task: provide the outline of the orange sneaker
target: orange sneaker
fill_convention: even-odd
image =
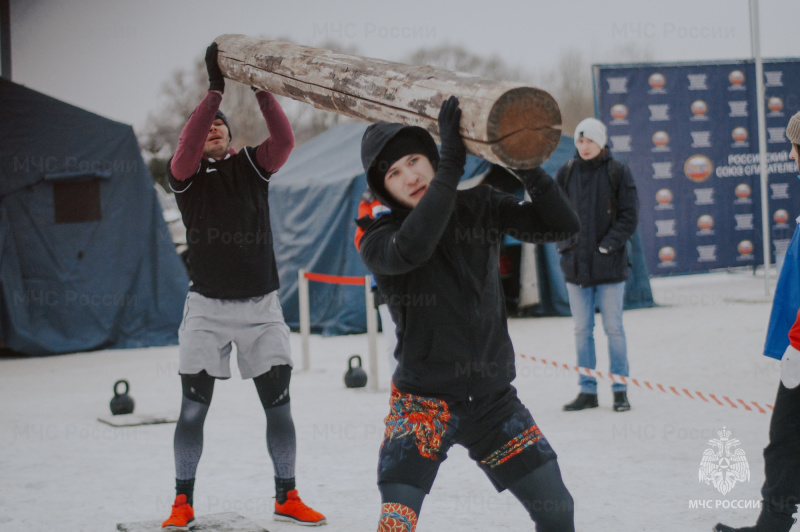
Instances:
[[[180,531],[185,532],[189,530],[189,526],[193,524],[194,520],[194,512],[192,506],[188,504],[186,495],[182,494],[176,496],[172,509],[170,517],[162,523],[162,529],[170,531]]]
[[[275,502],[274,520],[281,521],[293,522],[300,525],[307,526],[317,526],[326,524],[326,520],[325,516],[304,504],[298,495],[297,490],[292,490],[287,493],[287,500],[282,504]]]

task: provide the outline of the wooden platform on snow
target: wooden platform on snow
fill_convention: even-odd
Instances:
[[[268,530],[236,513],[230,512],[200,516],[196,518],[190,529],[193,532],[211,531],[216,532],[269,532]],[[123,532],[158,532],[162,531],[162,520],[156,520],[133,523],[121,523],[117,524],[117,530]]]
[[[113,415],[109,414],[97,417],[98,421],[114,427],[123,427],[171,423],[177,422],[178,414],[168,414],[160,415],[131,413],[130,414]]]

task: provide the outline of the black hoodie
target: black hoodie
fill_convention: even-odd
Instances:
[[[375,162],[384,146],[404,127],[397,124],[375,124],[368,129],[362,141],[362,157],[369,185],[383,203],[391,207],[391,213],[376,219],[363,235],[360,251],[363,261],[373,274],[395,322],[398,341],[395,355],[399,363],[392,380],[401,392],[459,401],[483,396],[507,387],[515,376],[514,353],[507,330],[505,306],[499,273],[499,250],[505,233],[525,242],[548,242],[566,239],[579,230],[578,217],[557,185],[551,179],[528,203],[485,186],[457,192],[456,187],[463,172],[463,160],[443,153],[428,189],[413,210],[398,204],[386,191],[380,171],[375,171]],[[417,133],[430,137],[423,129],[411,128]]]

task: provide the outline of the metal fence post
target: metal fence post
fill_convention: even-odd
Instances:
[[[308,280],[305,276],[306,271],[303,269],[298,269],[298,276],[299,315],[301,339],[302,368],[306,370],[310,369],[310,356],[309,347],[310,325],[309,290]]]
[[[365,276],[366,308],[368,343],[369,375],[370,390],[374,391],[378,391],[378,371],[377,348],[377,311],[374,304],[374,296],[371,289],[372,281],[372,275]]]

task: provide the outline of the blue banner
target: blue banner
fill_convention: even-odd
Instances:
[[[608,126],[608,143],[614,156],[629,164],[638,188],[641,210],[639,227],[649,273],[655,276],[708,271],[714,269],[763,264],[762,226],[755,65],[751,62],[624,65],[600,65],[594,67],[596,116]],[[784,133],[789,118],[800,109],[800,59],[763,61],[769,178],[768,197],[772,260],[788,246],[800,208],[796,204],[800,194],[797,164],[788,157],[791,146]]]

